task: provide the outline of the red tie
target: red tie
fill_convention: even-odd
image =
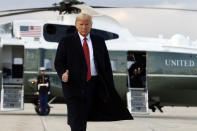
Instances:
[[[85,57],[88,70],[87,72],[87,76],[86,80],[89,81],[91,77],[90,65],[90,61],[89,48],[87,42],[87,38],[84,38],[83,47]]]

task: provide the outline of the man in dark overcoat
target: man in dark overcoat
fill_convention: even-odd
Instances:
[[[128,120],[133,119],[131,115],[115,90],[112,72],[111,65],[107,49],[105,43],[104,39],[98,36],[94,35],[90,33],[92,25],[92,18],[89,14],[81,13],[76,18],[75,24],[77,31],[72,35],[66,37],[62,39],[59,43],[56,54],[55,63],[55,67],[59,77],[61,79],[63,91],[66,103],[67,103],[68,119],[67,123],[70,125],[72,131],[86,131],[87,121],[107,121],[124,120]]]

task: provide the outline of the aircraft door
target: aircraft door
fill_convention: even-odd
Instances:
[[[127,94],[127,101],[128,107],[131,113],[137,113],[144,114],[148,114],[148,94],[146,76],[146,52],[140,52],[132,51],[128,51],[127,54],[127,62],[128,80],[128,88],[129,92]]]
[[[2,54],[3,56],[2,51],[2,47],[0,47],[0,91],[2,87]],[[1,93],[0,95],[1,97]]]
[[[1,99],[1,110],[4,111],[19,110],[24,109],[24,93],[23,78],[23,74],[24,56],[24,46],[6,45],[5,44],[2,48],[2,55],[3,53],[2,62],[2,67],[3,75],[2,80]]]

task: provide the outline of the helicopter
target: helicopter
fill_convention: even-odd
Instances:
[[[56,4],[52,7],[9,10],[5,11],[0,11],[0,17],[4,17],[28,14],[38,12],[55,11],[58,13],[59,19],[55,20],[42,20],[23,19],[6,22],[0,25],[0,63],[1,72],[0,70],[1,98],[1,110],[4,111],[23,110],[25,101],[35,104],[35,110],[39,115],[39,108],[37,92],[34,84],[39,73],[39,67],[44,67],[47,69],[46,74],[50,75],[51,85],[50,103],[63,103],[64,101],[61,86],[61,82],[58,77],[53,64],[58,42],[65,36],[74,33],[76,30],[74,23],[77,13],[81,12],[90,13],[93,17],[93,26],[91,32],[104,38],[109,52],[113,74],[116,89],[120,95],[122,99],[126,102],[131,113],[136,113],[147,114],[149,111],[149,107],[153,111],[159,109],[162,113],[162,106],[197,106],[196,97],[196,90],[197,64],[197,49],[196,42],[188,39],[184,36],[180,34],[173,35],[172,39],[136,37],[131,34],[128,29],[121,26],[118,21],[108,16],[101,14],[90,7],[81,2],[73,1],[69,2],[60,2],[60,4]],[[137,81],[141,84],[135,85],[136,81],[134,79],[136,74],[140,74]],[[109,7],[99,7],[94,6],[94,8],[111,8]],[[48,106],[48,115],[50,112],[50,106]]]

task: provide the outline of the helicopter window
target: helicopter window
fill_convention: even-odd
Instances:
[[[46,33],[50,34],[48,35],[52,35],[56,34],[56,30],[57,32],[56,27],[57,26],[51,25],[53,24],[49,24],[45,27]]]
[[[117,34],[105,31],[96,29],[92,29],[91,32],[93,34],[97,35],[101,37],[105,40],[110,40],[119,38],[119,36]]]
[[[117,62],[118,61],[114,60],[109,61],[111,62],[112,71],[117,71]]]
[[[12,23],[8,23],[0,25],[0,33],[12,33]]]
[[[46,41],[53,42],[59,42],[64,36],[69,35],[75,32],[76,28],[75,30],[75,26],[67,26],[63,25],[49,24],[45,24],[44,27],[44,32],[43,34]]]
[[[44,66],[47,70],[51,70],[52,68],[52,60],[50,59],[44,59]]]
[[[56,24],[46,24],[45,23],[44,28],[43,34],[46,41],[53,42],[58,42],[64,37],[67,35],[69,35],[75,33],[76,29],[75,26],[60,25]],[[93,34],[98,35],[104,39],[104,40],[108,40],[115,39],[119,38],[118,34],[113,33],[101,30],[96,29],[92,29],[91,32]]]

